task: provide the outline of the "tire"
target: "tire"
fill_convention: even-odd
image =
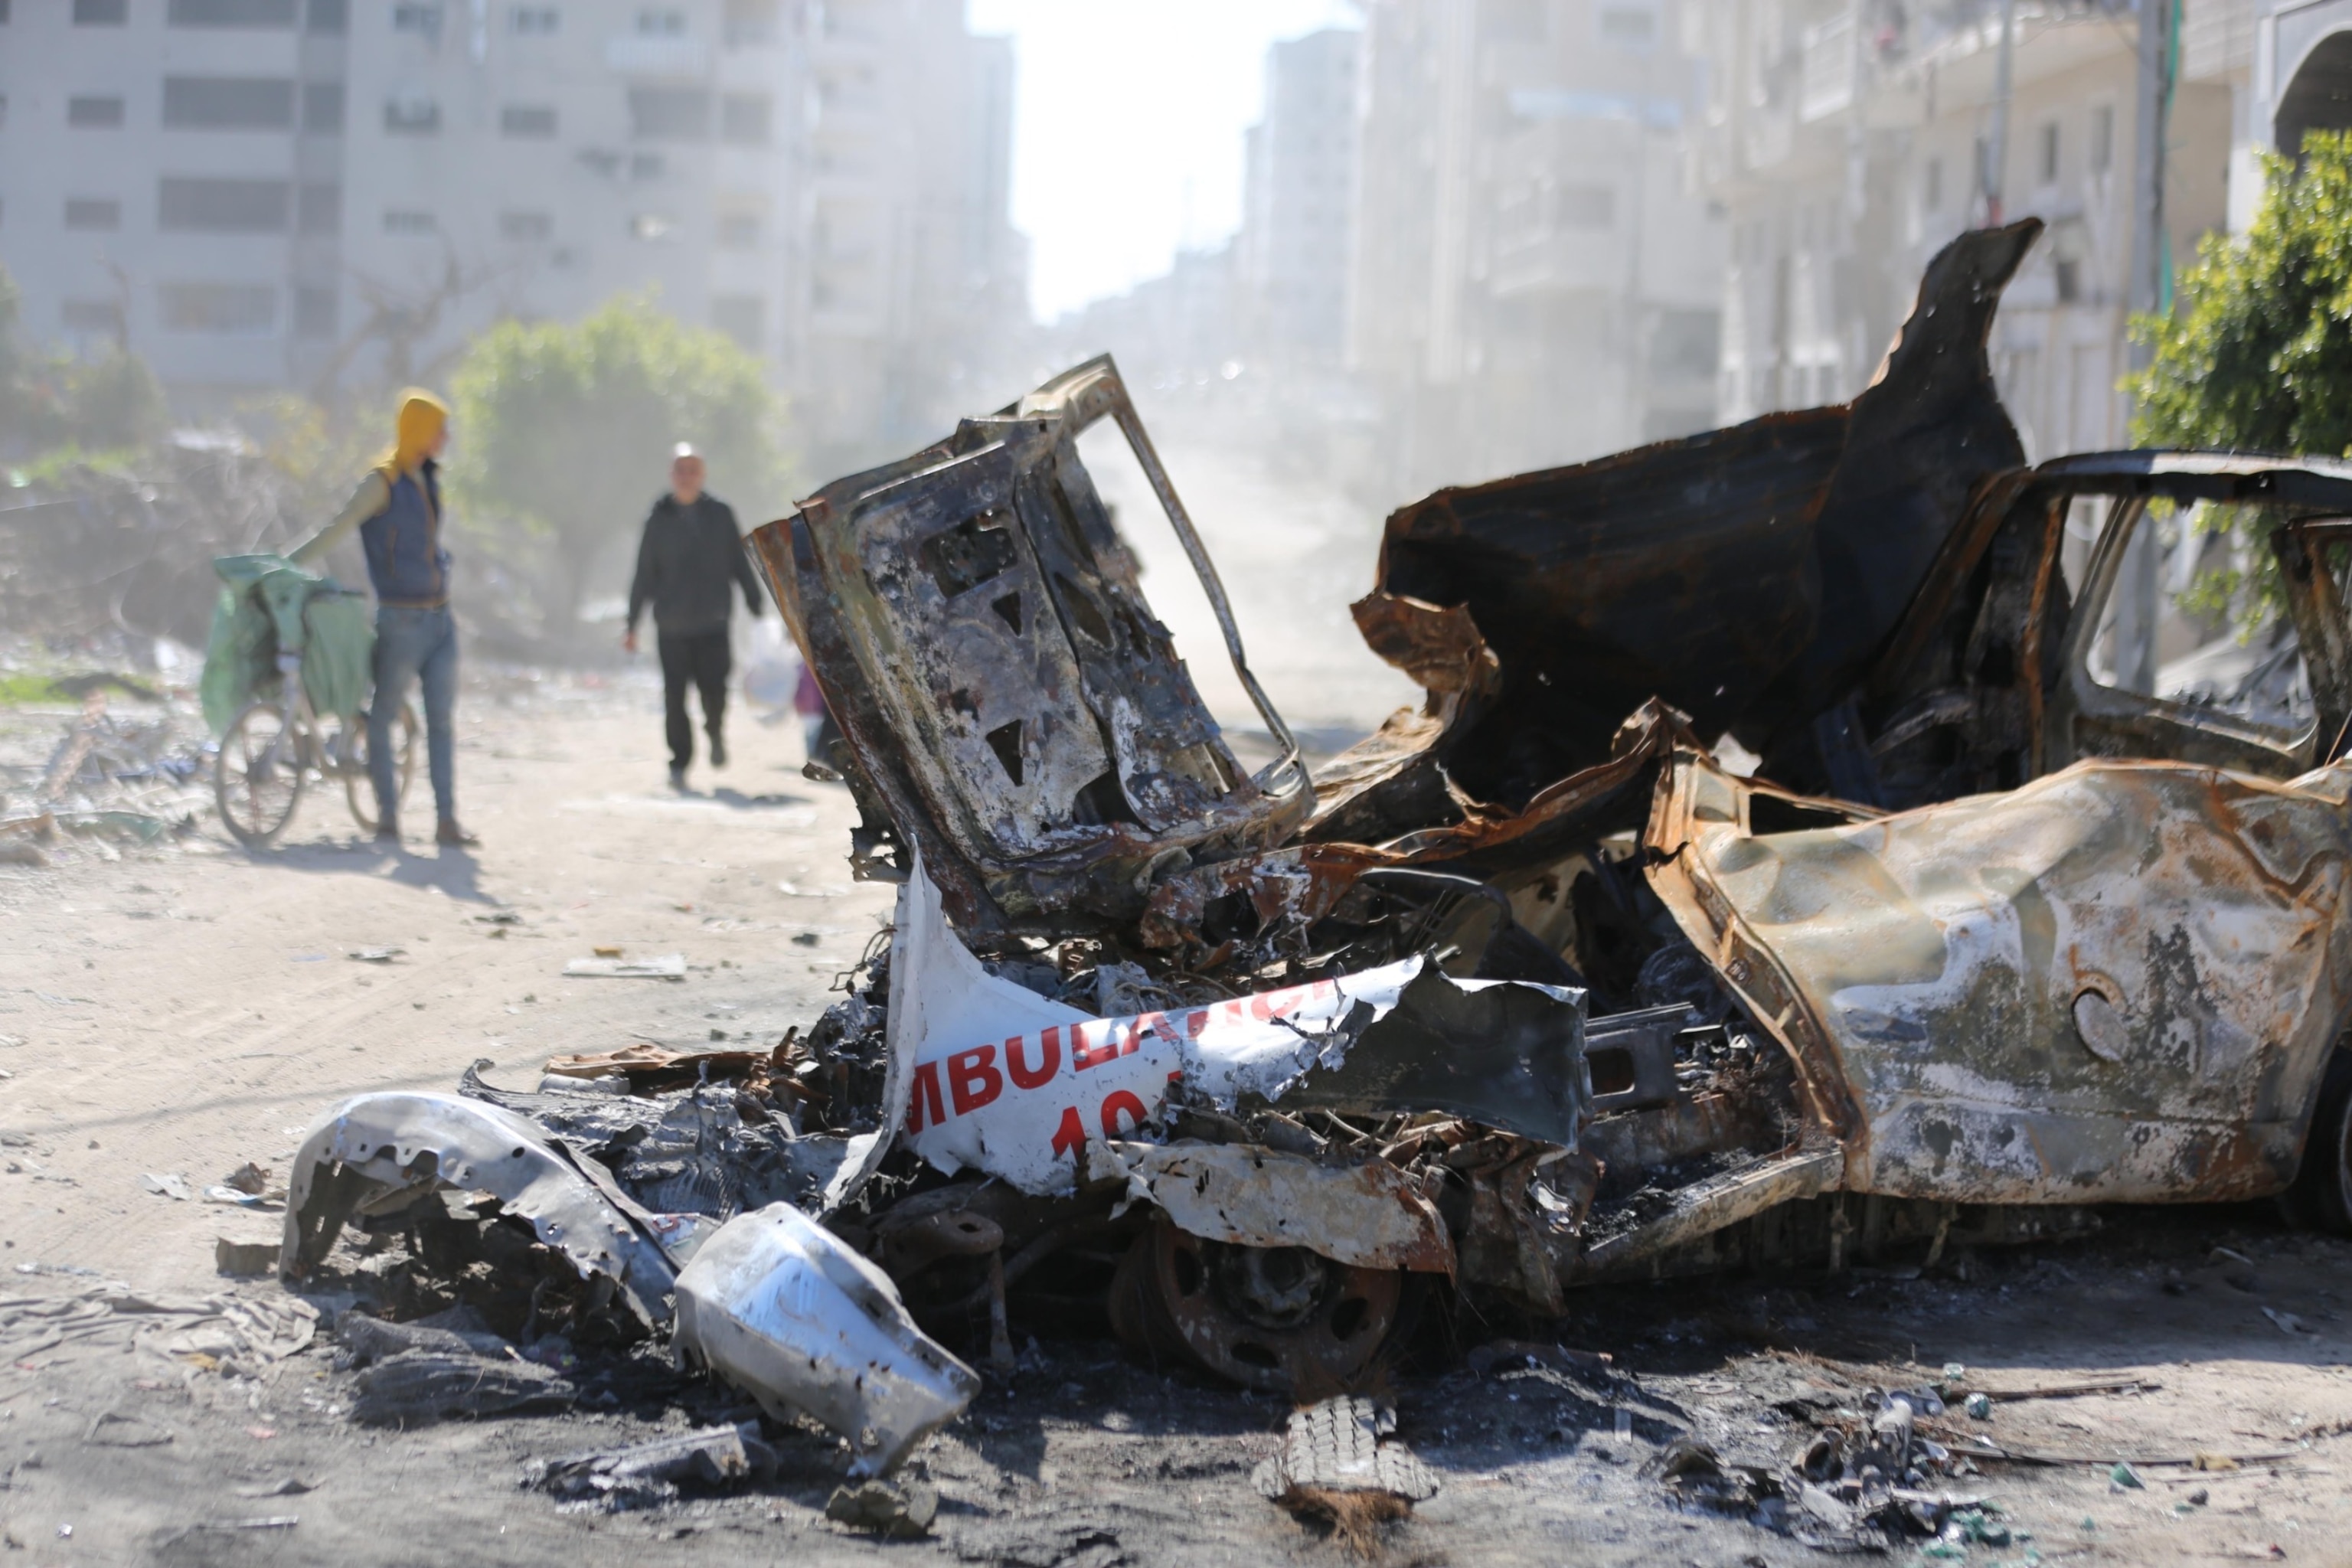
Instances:
[[[223,823],[236,839],[251,850],[271,847],[291,821],[304,789],[308,772],[302,748],[284,710],[270,702],[248,704],[234,720],[221,741],[215,769],[215,800]]]
[[[2334,1050],[2321,1080],[2300,1166],[2288,1195],[2290,1209],[2305,1223],[2333,1235],[2352,1237],[2352,1047],[2339,1046]]]
[[[368,712],[362,710],[347,731],[338,752],[348,805],[355,821],[363,832],[373,833],[379,828],[369,768],[367,732]],[[394,723],[398,758],[395,769],[395,807],[404,803],[415,772],[419,725],[413,705],[404,702]]]

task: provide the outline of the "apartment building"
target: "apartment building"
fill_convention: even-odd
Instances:
[[[1849,398],[1866,383],[1911,304],[1925,263],[1959,230],[2000,217],[2041,216],[2049,227],[2006,294],[1990,349],[2002,393],[2033,457],[2125,445],[2129,408],[2116,384],[2128,366],[2137,110],[2137,16],[2124,0],[2055,0],[2017,5],[2011,104],[2003,128],[1997,94],[2001,6],[1994,0],[1903,5],[1889,0],[1692,0],[1688,46],[1708,62],[1709,96],[1689,142],[1697,182],[1727,210],[1731,232],[1717,406],[1723,421]],[[2245,132],[2255,30],[2248,0],[2186,0],[2165,134],[2164,237],[2176,268],[2193,259],[2200,238],[2250,205],[2255,167]]]
[[[436,377],[471,333],[501,316],[573,318],[622,290],[652,289],[667,310],[735,336],[824,417],[823,439],[893,438],[927,335],[966,342],[1023,293],[1024,258],[1006,220],[1012,68],[1003,41],[971,37],[950,0],[0,0],[0,256],[18,279],[33,331],[68,343],[117,337],[148,358],[184,404],[217,392]]]
[[[1245,334],[1260,352],[1313,365],[1337,364],[1343,356],[1356,166],[1357,68],[1360,34],[1351,30],[1326,29],[1272,45],[1267,57],[1262,121],[1245,134],[1244,220],[1235,243],[1234,270]]]
[[[803,234],[806,249],[793,385],[805,435],[827,471],[859,466],[920,443],[1004,390],[992,372],[1027,330],[1027,242],[1009,223],[1013,68],[1010,40],[968,35],[961,0],[831,0],[805,15],[809,91]]]
[[[1681,0],[1368,0],[1362,49],[1349,350],[1351,365],[1388,408],[1390,485],[1399,490],[1560,463],[1702,428],[1711,422],[1724,225],[1679,179],[1677,136],[1699,100],[1700,76],[1676,24]]]

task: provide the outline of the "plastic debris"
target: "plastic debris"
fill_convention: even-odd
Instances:
[[[531,1462],[523,1472],[523,1484],[565,1500],[593,1502],[613,1512],[660,1505],[679,1497],[681,1483],[712,1489],[750,1478],[773,1475],[776,1458],[761,1435],[757,1421],[704,1428],[618,1449],[584,1452]]]
[[[180,1201],[192,1201],[194,1192],[185,1176],[178,1173],[148,1173],[140,1176],[140,1185],[143,1191]]]
[[[597,956],[570,960],[562,972],[568,977],[602,978],[645,978],[682,982],[687,976],[686,960],[682,954],[668,954],[643,960],[627,960],[618,956],[618,950],[599,950]]]
[[[446,1418],[557,1410],[567,1407],[575,1400],[574,1386],[547,1368],[519,1360],[499,1361],[476,1355],[415,1350],[397,1353],[362,1371],[349,1418],[361,1425],[415,1426]]]

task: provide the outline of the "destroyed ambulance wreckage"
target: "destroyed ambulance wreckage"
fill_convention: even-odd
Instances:
[[[1784,415],[1579,466],[1440,492],[1391,516],[1360,626],[1428,700],[1312,772],[1249,669],[1216,574],[1108,359],[1093,361],[907,460],[832,484],[752,544],[845,739],[836,761],[861,806],[855,869],[901,885],[897,918],[841,1003],[770,1053],[634,1051],[555,1061],[536,1090],[362,1096],[331,1112],[297,1160],[281,1271],[320,1273],[347,1224],[409,1236],[415,1311],[503,1280],[514,1333],[667,1334],[677,1356],[841,1432],[868,1473],[886,1469],[971,1397],[977,1377],[941,1341],[1008,1365],[1014,1329],[1104,1316],[1131,1348],[1272,1390],[1349,1387],[1436,1290],[1549,1316],[1579,1283],[1916,1243],[1927,1251],[2065,1229],[2095,1203],[2229,1200],[2291,1190],[2316,1224],[2352,1226],[2344,1031],[2352,1011],[2352,764],[2338,758],[2352,696],[2343,551],[2352,537],[2352,467],[2297,459],[2129,451],[2026,465],[1984,353],[2000,295],[2040,231],[2032,222],[1965,235],[1937,258],[1878,377],[1851,405]],[[1210,718],[1078,458],[1077,435],[1105,417],[1119,426],[1183,544],[1278,754],[1251,772]],[[2167,529],[2203,506],[2263,519],[2284,609],[2261,638],[2219,642],[2158,695],[2123,588]],[[1729,771],[1703,738],[1728,734],[1761,761],[1751,778]]]

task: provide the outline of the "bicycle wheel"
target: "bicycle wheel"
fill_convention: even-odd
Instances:
[[[339,757],[348,804],[353,818],[364,832],[374,833],[379,826],[370,771],[368,747],[368,711],[362,709],[343,738],[341,744],[329,754]],[[394,723],[395,745],[395,808],[404,800],[414,775],[420,727],[413,705],[404,702]]]
[[[281,708],[270,702],[255,702],[241,711],[230,725],[220,744],[215,772],[215,798],[223,822],[242,844],[256,850],[271,847],[290,822],[305,785],[307,770],[302,752],[302,734]]]

